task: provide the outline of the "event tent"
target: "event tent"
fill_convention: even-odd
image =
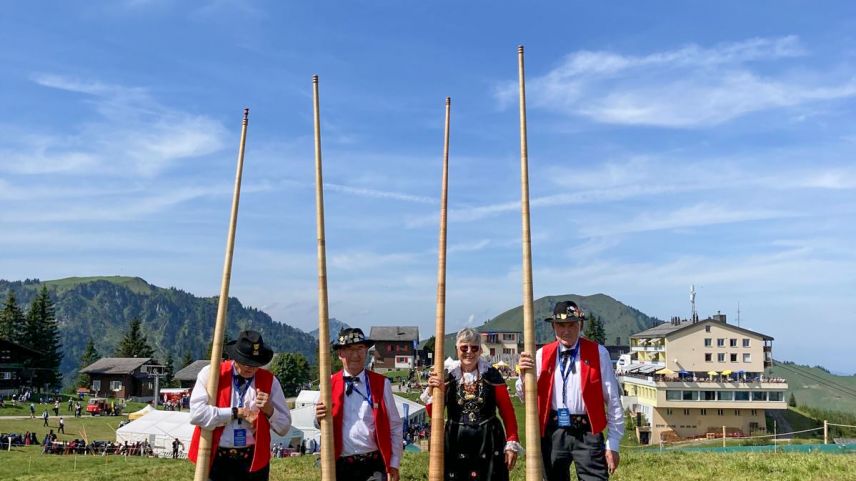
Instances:
[[[129,421],[134,421],[147,414],[155,410],[152,406],[147,404],[146,406],[139,410],[128,414]]]
[[[116,443],[122,443],[126,441],[130,443],[148,441],[157,456],[170,456],[172,451],[172,442],[176,437],[183,443],[185,452],[189,447],[194,428],[190,423],[190,413],[186,412],[164,411],[153,410],[147,414],[119,428],[116,432]],[[271,430],[271,445],[278,444],[298,446],[303,438],[303,431],[293,426],[285,436],[280,436]]]

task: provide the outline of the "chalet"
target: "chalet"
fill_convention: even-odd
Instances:
[[[173,378],[179,382],[181,388],[193,388],[199,372],[206,366],[210,365],[210,360],[197,360],[192,362],[174,374]]]
[[[153,375],[163,368],[153,358],[103,358],[80,370],[91,377],[91,393],[96,396],[129,399],[133,398],[141,400],[148,400],[154,397],[155,384]]]
[[[31,385],[34,369],[27,367],[32,364],[30,361],[38,357],[40,353],[30,348],[6,339],[0,339],[0,396],[10,395],[18,391],[20,388]]]
[[[412,326],[372,326],[369,338],[375,342],[372,361],[374,370],[381,372],[398,369],[407,369],[416,367],[416,347],[419,342],[419,336],[418,327]]]

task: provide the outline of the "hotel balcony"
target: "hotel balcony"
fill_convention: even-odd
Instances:
[[[631,346],[630,348],[631,352],[666,352],[665,346]]]

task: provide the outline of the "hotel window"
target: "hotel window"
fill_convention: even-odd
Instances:
[[[736,362],[738,361],[738,357],[737,353],[731,353],[730,356],[730,361],[732,362]]]
[[[117,391],[122,389],[122,382],[120,381],[111,381],[110,384],[110,389],[114,391]]]
[[[716,399],[716,391],[702,391],[702,399],[706,401],[715,401]]]
[[[724,415],[724,410],[722,409],[718,409],[717,411],[717,415],[722,416]]]
[[[725,353],[718,353],[718,362],[725,362]]]
[[[750,363],[751,361],[751,353],[744,353],[743,356],[743,362],[746,363]]]
[[[724,347],[725,345],[725,339],[723,338],[718,338],[717,341],[717,347]]]
[[[504,354],[508,355],[515,354],[515,349],[511,348],[503,348],[503,354]]]
[[[706,353],[705,356],[705,361],[707,362],[711,362],[712,360],[712,354],[710,353]]]
[[[784,397],[784,392],[780,391],[775,391],[777,392],[769,392],[768,395],[768,401],[772,401],[779,402],[783,401]]]
[[[673,414],[673,410],[671,408],[667,408],[666,410],[666,414],[668,415],[672,415]]]
[[[677,390],[667,390],[666,393],[666,400],[669,401],[674,401],[681,400],[681,391]]]
[[[697,401],[699,398],[699,392],[697,391],[683,391],[681,400],[686,401]]]
[[[702,416],[706,416],[707,414],[707,409],[700,409],[700,413]]]
[[[750,347],[750,339],[746,338],[745,338],[743,339],[742,340],[742,347],[746,348]]]
[[[753,391],[752,394],[752,401],[766,401],[767,399],[767,393],[762,391]]]
[[[92,390],[96,392],[100,391],[101,387],[101,380],[93,380],[92,383]]]
[[[705,332],[711,332],[711,327],[710,325],[706,325],[705,328]]]
[[[757,413],[757,409],[752,409],[750,413],[752,417],[753,416],[757,416],[758,412]]]
[[[685,409],[684,408],[683,413],[685,416],[689,416],[690,414],[690,409]]]
[[[750,397],[750,392],[748,391],[735,391],[734,396],[735,394],[735,401],[749,401]]]
[[[741,414],[740,415],[740,411],[739,409],[735,409],[734,411],[734,415],[736,416],[740,416]]]
[[[723,401],[730,401],[734,399],[733,395],[733,391],[718,391],[718,400]]]
[[[507,333],[502,335],[502,339],[505,341],[516,341],[516,335],[513,333]]]
[[[704,341],[704,346],[707,347],[712,347],[712,339],[710,338],[705,338]]]
[[[737,339],[733,338],[731,338],[730,341],[730,347],[737,347]]]

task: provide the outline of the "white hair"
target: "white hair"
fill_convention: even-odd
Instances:
[[[464,343],[475,345],[481,347],[481,334],[473,328],[468,327],[461,330],[457,333],[456,340],[456,345],[460,344],[463,340]]]

